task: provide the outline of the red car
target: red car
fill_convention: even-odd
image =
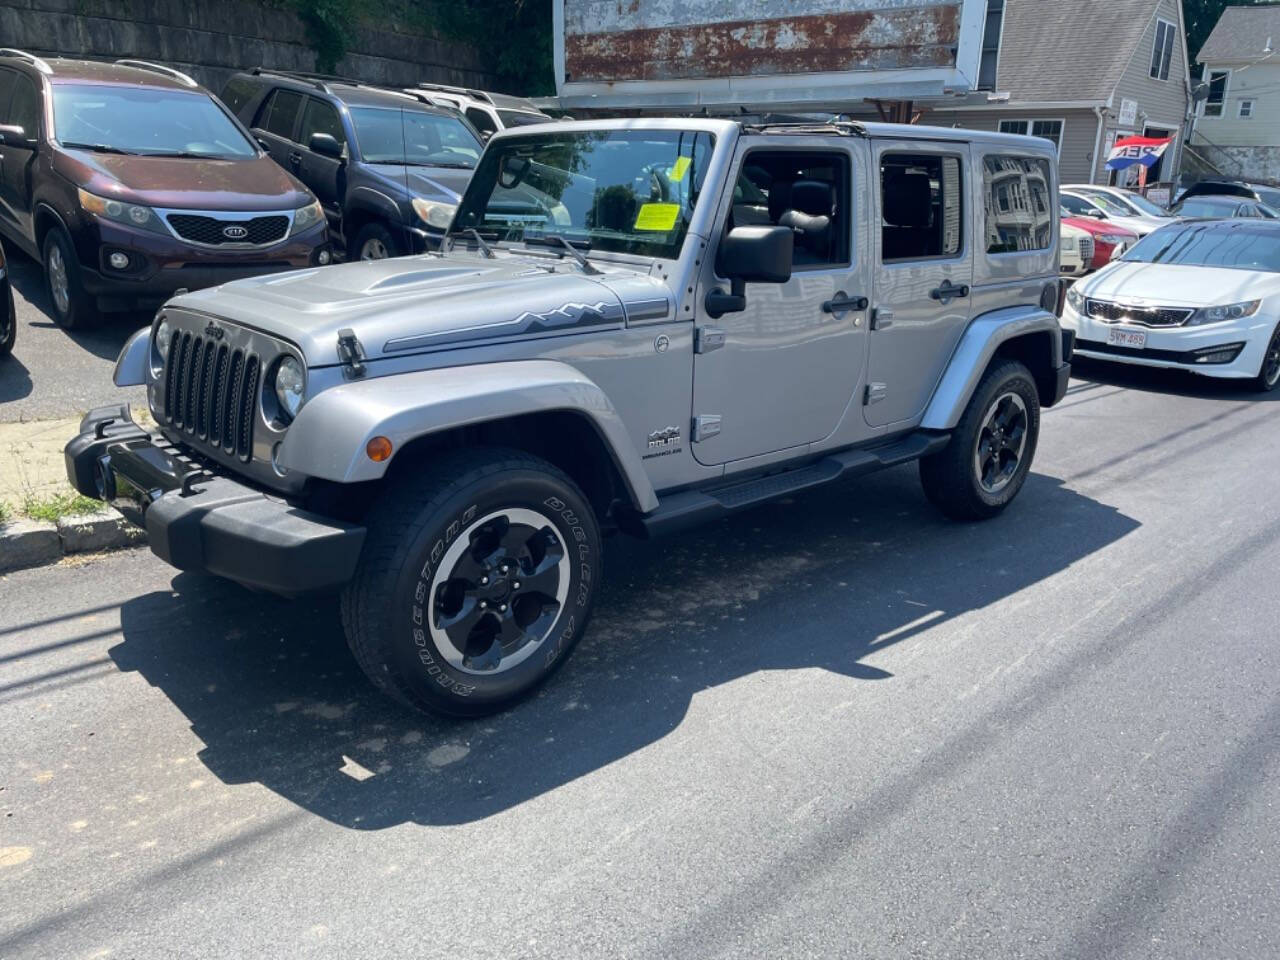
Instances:
[[[1108,222],[1086,217],[1073,216],[1064,207],[1061,211],[1063,222],[1090,233],[1094,240],[1094,257],[1088,269],[1098,269],[1134,245],[1139,238],[1137,234]]]

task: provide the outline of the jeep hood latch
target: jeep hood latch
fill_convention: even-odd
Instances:
[[[356,379],[364,376],[366,369],[364,361],[366,356],[362,346],[356,337],[353,330],[348,328],[338,331],[337,353],[344,370],[344,378],[349,379]]]

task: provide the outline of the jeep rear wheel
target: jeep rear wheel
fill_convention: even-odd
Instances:
[[[997,515],[1013,500],[1025,482],[1036,450],[1041,419],[1037,388],[1028,369],[1020,363],[1005,360],[985,373],[944,450],[920,460],[920,476],[926,497],[950,517],[962,520],[986,519]]]
[[[368,533],[356,576],[342,593],[343,623],[350,647],[364,672],[383,691],[415,708],[459,716],[479,715],[500,709],[534,689],[563,662],[585,629],[600,573],[600,536],[592,508],[572,480],[549,463],[518,451],[492,450],[452,454],[435,461],[429,474],[398,478],[367,519]]]

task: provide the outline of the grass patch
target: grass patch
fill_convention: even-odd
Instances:
[[[93,513],[101,508],[101,502],[73,492],[63,492],[41,497],[31,496],[25,499],[22,506],[22,512],[31,519],[48,522],[55,522],[63,517]]]

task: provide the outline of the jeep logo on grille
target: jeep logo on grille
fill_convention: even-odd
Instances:
[[[204,334],[209,337],[215,340],[220,340],[225,336],[225,331],[220,327],[211,322],[204,329]]]
[[[242,240],[248,237],[248,228],[242,225],[234,224],[223,227],[222,232],[223,236],[231,240]]]

